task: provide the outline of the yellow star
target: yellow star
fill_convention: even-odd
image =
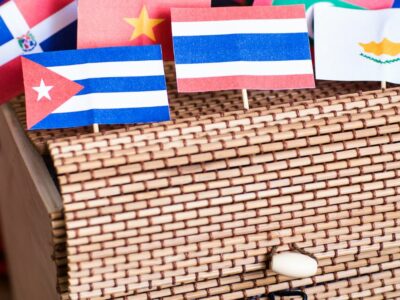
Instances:
[[[138,18],[124,18],[125,21],[134,27],[134,30],[131,36],[130,40],[134,40],[142,35],[144,35],[151,39],[151,40],[155,42],[156,38],[154,32],[154,27],[163,22],[165,20],[163,19],[152,19],[150,18],[146,7],[144,5],[143,7]]]

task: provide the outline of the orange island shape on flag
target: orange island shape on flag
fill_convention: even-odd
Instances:
[[[100,1],[96,0],[80,0],[78,3],[78,48],[90,48],[119,46],[142,45],[161,44],[162,46],[164,60],[173,60],[171,21],[170,8],[211,7],[211,0],[104,0]]]
[[[395,56],[399,54],[400,54],[400,43],[397,43],[393,42],[387,38],[385,38],[379,43],[373,41],[369,43],[359,43],[359,45],[363,48],[365,52],[370,53],[371,53],[378,56],[383,55]]]

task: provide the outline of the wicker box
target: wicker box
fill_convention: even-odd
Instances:
[[[90,129],[29,132],[27,137],[22,129],[24,117],[23,101],[19,99],[4,107],[0,116],[1,164],[1,210],[12,280],[17,299],[264,299],[269,292],[301,288],[312,299],[394,299],[399,297],[400,259],[400,190],[399,186],[400,148],[400,87],[380,91],[375,84],[336,83],[320,82],[316,90],[250,93],[250,111],[242,111],[240,94],[234,91],[194,95],[178,95],[170,79],[171,111],[174,121],[164,123],[120,128],[107,126],[98,134],[90,134]],[[319,263],[318,275],[304,279],[292,279],[275,274],[267,269],[268,255],[274,247],[279,251],[285,251],[296,246],[317,256]]]

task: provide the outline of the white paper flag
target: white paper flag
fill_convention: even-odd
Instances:
[[[316,78],[328,80],[357,81],[385,81],[395,83],[400,83],[400,9],[390,9],[371,11],[347,9],[327,6],[316,6],[315,11],[315,18],[314,22],[315,40]]]

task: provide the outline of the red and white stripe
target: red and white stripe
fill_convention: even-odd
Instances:
[[[199,92],[208,90],[235,89],[240,85],[249,89],[261,89],[267,85],[272,89],[301,88],[315,88],[312,60],[293,60],[291,61],[240,61],[190,64],[176,64],[176,69],[178,89],[183,92]],[[220,8],[216,9],[198,8],[195,13],[191,10],[185,9],[172,9],[172,29],[174,37],[243,34],[304,33],[308,33],[304,5],[287,6],[251,7],[231,7],[227,9]],[[213,51],[211,44],[209,51]]]

